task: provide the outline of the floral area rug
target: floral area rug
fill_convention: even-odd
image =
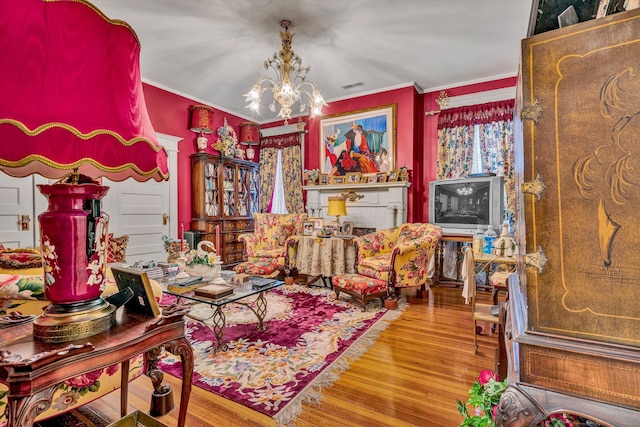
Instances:
[[[317,403],[322,396],[322,388],[331,385],[352,361],[360,357],[374,342],[391,321],[398,318],[406,304],[401,302],[399,310],[388,311],[380,307],[380,300],[369,302],[366,313],[345,294],[340,294],[340,300],[336,301],[334,292],[326,288],[314,288],[293,284],[264,293],[269,306],[265,320],[269,326],[268,331],[256,331],[256,316],[247,308],[237,304],[230,304],[224,308],[227,324],[225,334],[228,350],[216,353],[207,350],[215,341],[213,333],[199,322],[191,319],[187,321],[188,338],[194,350],[194,385],[270,416],[280,425],[289,425],[301,411],[303,402]],[[181,365],[179,357],[168,354],[158,364],[162,370],[177,377],[181,377]],[[202,319],[210,316],[212,312],[208,306],[200,303],[189,315]]]

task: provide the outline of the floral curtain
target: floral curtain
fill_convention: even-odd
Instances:
[[[479,129],[478,139],[480,144],[481,161],[483,173],[494,173],[499,176],[504,176],[505,184],[505,213],[507,221],[513,226],[514,221],[516,193],[514,179],[514,157],[513,118],[514,100],[502,101],[443,110],[439,115],[438,124],[438,146],[436,179],[468,177],[471,173],[473,161],[474,132]]]
[[[261,138],[260,151],[260,212],[269,212],[273,195],[276,172],[276,167],[278,150],[282,150],[282,168],[285,196],[285,203],[289,213],[304,213],[304,207],[302,188],[302,166],[300,140],[299,132],[290,134],[273,136]]]

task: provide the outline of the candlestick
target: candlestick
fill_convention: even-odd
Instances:
[[[221,245],[220,236],[220,226],[218,225],[216,225],[216,250],[219,256],[220,252],[220,243]]]
[[[179,225],[181,226],[180,237],[180,252],[182,252],[184,251],[183,247],[184,237],[184,224],[182,223]]]

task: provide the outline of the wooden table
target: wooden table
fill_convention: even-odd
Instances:
[[[452,282],[457,285],[462,285],[461,276],[461,269],[463,256],[462,249],[465,243],[471,243],[473,239],[473,236],[469,234],[443,234],[436,247],[435,256],[435,266],[433,279],[435,284],[441,284],[449,282]],[[444,251],[445,242],[449,242],[450,241],[456,243],[456,279],[443,279],[443,273]]]
[[[162,384],[163,374],[157,367],[158,356],[163,348],[180,357],[182,362],[182,385],[178,425],[184,427],[191,389],[194,363],[192,350],[185,336],[184,314],[189,310],[184,307],[172,306],[164,310],[162,317],[152,318],[125,312],[122,308],[118,310],[116,325],[107,331],[91,337],[59,344],[41,342],[33,339],[33,325],[29,323],[0,330],[0,381],[8,386],[7,427],[31,427],[36,417],[51,406],[54,393],[62,382],[101,368],[106,368],[117,363],[121,363],[121,416],[127,415],[129,360],[142,353],[146,354],[145,372],[151,379],[156,392],[170,390],[170,386]]]

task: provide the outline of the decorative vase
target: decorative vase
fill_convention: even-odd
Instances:
[[[203,136],[199,136],[196,141],[197,141],[197,146],[198,152],[205,152],[207,147],[208,140],[207,138]]]
[[[254,149],[250,146],[248,146],[246,150],[246,156],[248,160],[253,160],[255,156],[255,149]]]
[[[494,246],[494,251],[495,255],[500,256],[511,256],[515,255],[516,244],[516,240],[509,234],[508,228],[508,224],[504,223],[502,226],[502,231],[500,237],[495,241]]]

